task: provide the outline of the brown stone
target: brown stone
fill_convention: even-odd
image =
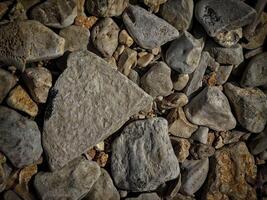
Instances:
[[[174,137],[171,137],[172,147],[173,145],[174,152],[179,162],[184,162],[185,160],[189,155],[190,143],[187,139]]]
[[[96,22],[97,22],[98,18],[94,16],[87,17],[85,16],[77,16],[75,19],[74,23],[75,25],[84,27],[88,29],[91,29]]]

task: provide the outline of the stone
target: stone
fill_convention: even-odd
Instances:
[[[130,70],[130,72],[128,76],[129,79],[135,83],[135,84],[140,85],[140,77],[137,71],[133,70]]]
[[[251,132],[256,133],[263,131],[267,121],[267,95],[266,95],[260,90],[256,88],[241,88],[231,83],[226,83],[224,86],[224,91],[229,100],[233,107],[235,114],[236,117],[241,126]]]
[[[32,19],[39,21],[43,24],[50,27],[57,28],[64,28],[69,26],[73,24],[74,20],[77,15],[77,1],[75,0],[48,0],[44,2],[40,4],[39,4],[32,9],[30,14]]]
[[[44,123],[42,141],[48,160],[49,165],[52,170],[61,168],[71,160],[83,153],[89,148],[97,144],[115,132],[133,115],[138,113],[139,111],[148,109],[152,103],[152,98],[126,77],[121,74],[106,63],[103,59],[88,51],[78,51],[70,54],[67,61],[67,67],[57,80],[51,91],[50,97],[46,111]]]
[[[113,56],[117,62],[119,60],[120,56],[124,51],[126,49],[128,49],[133,50],[130,52],[135,52],[135,50],[130,49],[131,48],[126,48],[125,45],[118,45],[117,49],[116,50],[113,55]],[[137,52],[136,52],[136,56],[134,57],[137,57]],[[137,63],[137,58],[136,59],[135,63],[136,61]]]
[[[215,152],[215,148],[210,145],[206,144],[198,143],[194,143],[196,144],[192,144],[190,148],[190,154],[192,158],[197,160],[198,159],[203,159],[213,156]]]
[[[199,142],[203,144],[207,144],[208,138],[209,128],[203,126],[199,126],[199,127],[196,132],[192,134],[191,139],[193,139],[195,141]]]
[[[101,169],[101,173],[99,177],[90,190],[90,192],[82,199],[85,200],[120,200],[120,197],[119,193],[114,185],[112,180],[109,174],[105,169]]]
[[[40,172],[35,176],[34,181],[34,186],[39,196],[43,200],[48,199],[52,200],[63,199],[80,199],[86,195],[90,190],[99,177],[101,173],[99,166],[93,161],[89,161],[82,157],[77,157],[60,170],[53,172]]]
[[[75,18],[74,25],[80,26],[88,29],[91,29],[98,20],[98,18],[94,16],[87,17],[82,15],[80,16],[78,16]]]
[[[34,62],[43,60],[56,58],[63,55],[64,51],[64,46],[65,42],[64,38],[60,37],[51,30],[40,23],[36,21],[30,20],[25,21],[19,21],[13,22],[0,26],[0,61],[8,65],[14,66],[21,71],[25,71],[24,70],[26,62]]]
[[[162,100],[156,101],[157,105],[160,110],[167,110],[184,106],[185,105],[188,103],[188,99],[186,95],[183,93],[172,93],[172,94],[168,96],[163,98]]]
[[[24,6],[20,1],[16,1],[11,7],[10,11],[8,13],[8,17],[10,21],[20,21],[27,20],[28,18],[26,14],[26,10]]]
[[[216,82],[218,85],[222,85],[227,82],[228,79],[231,74],[231,73],[233,69],[233,65],[221,65],[216,72]]]
[[[3,200],[22,200],[14,191],[10,190],[9,190],[5,192],[3,198]]]
[[[161,200],[161,198],[156,194],[158,193],[144,193],[142,194],[141,194],[137,197],[126,198],[125,200]]]
[[[264,52],[252,58],[248,64],[243,74],[241,82],[241,85],[247,87],[248,87],[267,86],[267,64],[266,62],[267,52]]]
[[[117,138],[116,138],[112,144],[111,171],[116,186],[121,189],[136,192],[143,192],[157,189],[160,185],[167,181],[177,178],[180,172],[178,161],[174,153],[168,134],[168,122],[163,118],[151,118],[149,119],[135,121],[127,125],[122,131],[121,135]]]
[[[213,37],[220,32],[233,30],[237,28],[242,27],[251,23],[254,19],[256,15],[256,11],[248,5],[242,1],[228,0],[201,0],[196,3],[195,8],[195,15],[200,24],[201,24],[209,35]]]
[[[177,75],[174,79],[176,80],[173,80],[173,86],[174,90],[179,91],[183,90],[186,86],[189,80],[189,75],[187,74],[181,74]]]
[[[118,69],[120,72],[126,76],[128,76],[130,74],[131,70],[137,63],[137,53],[136,51],[131,49],[127,47],[125,49],[120,56],[118,62]]]
[[[168,200],[173,199],[178,193],[180,189],[181,185],[181,175],[180,173],[179,177],[173,180],[168,182],[168,184],[166,192],[163,194],[165,199]]]
[[[142,76],[140,81],[141,87],[142,88],[149,94],[153,97],[162,96],[167,96],[172,93],[173,86],[171,78],[171,69],[163,62],[158,62],[154,64],[153,64],[149,70]]]
[[[219,44],[224,47],[230,48],[231,47],[237,44],[240,39],[241,39],[243,35],[242,34],[242,28],[238,28],[233,30],[220,32],[215,35],[214,40]]]
[[[138,57],[137,63],[138,67],[139,67],[143,68],[148,66],[152,61],[154,59],[154,55],[151,53],[147,53],[143,55]]]
[[[134,42],[130,35],[128,33],[124,28],[121,32],[120,30],[119,37],[119,43],[128,47],[132,46]]]
[[[177,158],[180,163],[183,163],[189,155],[190,143],[187,139],[175,137],[171,137],[172,147],[173,145],[174,152]]]
[[[221,90],[217,87],[213,86],[206,87],[185,106],[185,113],[187,118],[193,123],[199,125],[204,126],[217,131],[230,130],[236,127],[236,121],[232,113],[228,100]]]
[[[185,195],[179,193],[171,200],[196,200],[194,197]]]
[[[166,62],[171,68],[179,73],[185,74],[189,74],[193,72],[197,67],[200,61],[202,49],[203,49],[203,40],[194,38],[189,32],[184,32],[179,38],[173,41],[172,41],[170,46],[167,50],[166,52],[165,59]]]
[[[175,28],[162,19],[153,14],[138,6],[129,5],[122,15],[123,21],[125,25],[127,30],[137,44],[141,47],[147,49],[151,49],[162,46],[164,44],[178,37],[179,33]]]
[[[8,182],[10,177],[11,171],[12,173],[12,169],[6,162],[6,157],[2,154],[0,154],[0,157],[2,157],[0,163],[0,192],[2,192],[7,189]]]
[[[250,141],[249,142],[248,146],[250,150],[250,152],[254,155],[255,155],[259,154],[265,151],[266,149],[267,151],[267,128],[264,129],[266,130],[264,130],[260,133],[254,136],[253,134],[252,137]]]
[[[16,76],[12,75],[12,74],[5,70],[0,68],[0,103],[2,103],[2,102],[5,98],[9,92],[15,85],[17,83],[17,79]]]
[[[223,144],[229,144],[239,142],[241,140],[245,140],[244,138],[248,133],[240,131],[236,131],[235,130],[231,131],[227,131],[219,132],[219,135],[222,139]]]
[[[219,150],[217,150],[214,156],[210,161],[210,168],[203,195],[203,198],[212,200],[223,199],[232,199],[245,200],[247,199],[256,200],[256,193],[255,189],[245,180],[256,180],[256,174],[257,170],[253,156],[249,152],[244,142],[241,142],[227,146],[226,146]]]
[[[207,158],[199,160],[185,160],[185,162],[183,162],[181,166],[182,176],[182,180],[181,191],[186,194],[188,195],[192,195],[199,190],[204,183],[207,177],[209,170],[209,159]]]
[[[80,26],[72,25],[60,30],[59,35],[63,38],[65,39],[65,51],[69,51],[71,52],[79,50],[86,50],[89,42],[90,33],[88,29]]]
[[[11,107],[17,110],[23,111],[32,117],[35,117],[38,113],[38,108],[37,104],[33,101],[25,90],[19,85],[18,85],[10,92],[6,100],[6,103]]]
[[[24,117],[15,111],[4,106],[0,106],[0,151],[4,153],[7,157],[14,167],[20,168],[34,163],[39,159],[42,153],[41,136],[40,132],[36,123],[28,118]]]
[[[114,57],[107,57],[109,58],[104,58],[105,61],[111,66],[115,69],[119,68],[117,67],[117,63]]]
[[[186,117],[182,107],[181,107],[170,110],[172,111],[168,114],[167,118],[169,125],[169,131],[172,135],[184,138],[189,138],[198,128],[198,126],[188,121]]]
[[[105,18],[98,21],[98,22],[93,28],[91,32],[91,38],[94,45],[101,54],[105,57],[111,57],[115,51],[118,45],[118,40],[119,30],[120,30],[118,26],[112,19],[113,18]]]
[[[3,1],[5,2],[0,2],[0,21],[1,19],[6,13],[8,11],[10,2],[8,1]]]
[[[109,156],[109,155],[104,152],[101,152],[97,153],[93,160],[97,162],[100,167],[105,167],[107,163]]]
[[[99,17],[110,17],[117,16],[121,15],[125,8],[127,7],[128,3],[129,0],[87,0],[86,5],[85,5],[87,10],[89,14]]]
[[[168,0],[166,3],[161,6],[160,14],[162,17],[164,19],[176,28],[177,30],[184,31],[188,30],[191,24],[193,16],[194,4],[193,0]]]
[[[167,2],[167,0],[143,0],[144,4],[148,6],[150,9],[152,11],[156,13],[158,12],[161,5]]]

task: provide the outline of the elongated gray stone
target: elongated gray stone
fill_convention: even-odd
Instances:
[[[131,81],[107,64],[103,59],[88,51],[79,51],[70,54],[67,61],[67,68],[60,76],[52,89],[45,117],[43,133],[43,146],[46,152],[50,168],[54,170],[64,166],[68,162],[81,154],[91,147],[102,141],[120,128],[129,118],[129,117],[150,106],[152,102],[152,97],[147,94]]]

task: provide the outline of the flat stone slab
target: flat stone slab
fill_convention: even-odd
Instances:
[[[133,115],[149,107],[152,103],[152,98],[135,84],[110,66],[102,59],[96,55],[88,51],[78,51],[70,54],[67,61],[67,68],[61,75],[56,82],[54,87],[52,88],[44,122],[43,135],[43,144],[51,170],[59,169],[70,161],[115,132]]]

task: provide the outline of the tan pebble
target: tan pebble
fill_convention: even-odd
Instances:
[[[105,61],[109,64],[115,69],[117,69],[117,65],[116,60],[114,57],[107,57],[109,58],[104,58]]]
[[[31,179],[33,175],[35,175],[38,171],[37,165],[35,164],[27,166],[20,171],[19,176],[19,184],[25,184],[27,185]]]
[[[179,162],[184,162],[189,155],[190,143],[187,139],[174,137],[171,137],[172,147],[173,145],[174,152]]]
[[[126,30],[122,30],[119,35],[119,43],[128,46],[126,47],[130,47],[134,42],[130,35],[128,34]]]
[[[158,55],[161,51],[161,48],[159,47],[155,47],[157,48],[153,48],[152,50],[149,51],[154,55]]]
[[[96,22],[97,22],[98,18],[94,16],[87,17],[85,16],[77,16],[75,19],[75,20],[74,24],[78,26],[81,26],[86,28],[91,29]]]
[[[108,154],[107,154],[104,152],[100,152],[96,157],[94,160],[98,163],[100,167],[105,167],[106,164],[108,160],[108,156],[109,158]]]
[[[90,160],[94,159],[94,158],[96,155],[96,150],[93,148],[92,148],[86,152],[85,155],[88,160]]]
[[[127,76],[130,74],[131,68],[132,68],[136,65],[137,61],[137,52],[127,47],[126,48],[121,55],[118,62],[118,68],[120,72]]]
[[[189,75],[187,74],[179,74],[175,79],[173,82],[173,86],[176,91],[180,91],[184,89],[186,86],[189,80]]]
[[[145,67],[149,65],[153,59],[154,57],[154,55],[150,53],[147,53],[147,54],[143,56],[138,58],[137,63],[139,67]]]
[[[97,149],[97,150],[102,151],[104,151],[105,144],[103,140],[102,142],[101,142],[96,145]]]
[[[119,58],[119,57],[123,52],[125,49],[125,45],[119,45],[113,55],[113,57],[114,57],[117,62]]]

